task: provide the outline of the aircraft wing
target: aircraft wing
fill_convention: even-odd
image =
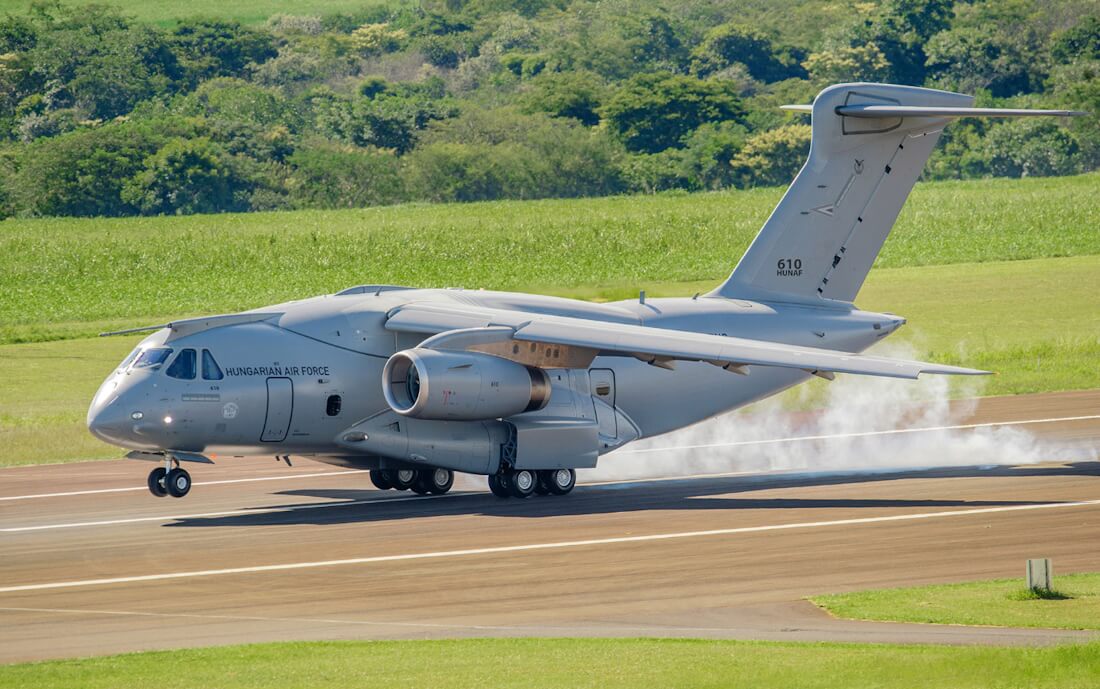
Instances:
[[[477,330],[484,329],[487,337],[495,337],[502,325],[513,329],[512,340],[552,344],[593,350],[600,353],[632,356],[656,365],[668,367],[673,360],[703,361],[744,373],[747,366],[763,366],[800,369],[815,374],[845,373],[913,379],[922,374],[986,375],[987,371],[930,363],[848,353],[826,349],[652,327],[633,323],[609,322],[555,315],[431,303],[405,305],[392,311],[385,327],[390,330],[425,333],[444,333],[462,329],[464,347],[476,339]],[[432,340],[427,340],[423,346],[432,346]]]

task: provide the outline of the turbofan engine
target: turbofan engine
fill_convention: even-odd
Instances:
[[[421,348],[400,351],[389,358],[383,370],[383,390],[387,403],[396,413],[413,418],[435,420],[484,420],[501,418],[541,409],[548,403],[551,391],[550,379],[543,369],[523,365],[503,358],[478,352],[437,350]]]

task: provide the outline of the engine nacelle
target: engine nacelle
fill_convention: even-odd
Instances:
[[[421,419],[446,420],[484,420],[501,418],[544,408],[549,401],[551,389],[550,377],[541,369],[527,366],[499,357],[478,352],[437,350],[421,348],[400,351],[389,358],[383,370],[383,392],[389,406],[400,415]]]

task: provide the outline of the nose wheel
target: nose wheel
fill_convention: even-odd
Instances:
[[[171,496],[181,498],[188,494],[192,485],[191,475],[177,464],[176,460],[168,459],[165,467],[158,467],[152,470],[148,476],[147,481],[148,488],[152,495],[159,497]]]

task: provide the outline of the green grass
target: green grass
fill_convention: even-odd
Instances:
[[[797,687],[805,689],[890,687],[896,689],[1092,688],[1100,684],[1100,644],[1024,648],[775,643],[695,640],[616,639],[481,639],[430,641],[285,643],[147,653],[0,667],[0,685],[10,689],[38,688],[123,689],[142,687],[177,689],[196,687],[243,688],[410,687],[440,689],[463,687],[632,689],[686,687]]]
[[[615,296],[666,283],[702,282],[710,286],[728,274],[782,193],[777,188],[719,193],[451,205],[417,205],[342,211],[314,211],[126,219],[11,219],[0,223],[0,342],[34,341],[93,334],[104,327],[147,323],[163,317],[233,311],[367,283],[478,287],[556,293],[601,290],[600,296]],[[918,185],[877,263],[880,268],[1100,254],[1099,174],[1068,178],[969,181]]]
[[[215,0],[189,0],[182,2],[175,0],[108,0],[102,3],[121,8],[125,13],[139,20],[160,25],[173,25],[180,19],[198,16],[234,19],[246,24],[262,23],[272,15],[281,14],[301,16],[320,16],[341,13],[353,13],[363,10],[365,6],[380,4],[397,6],[414,4],[409,0],[243,0],[232,3],[219,2]],[[0,15],[8,13],[24,14],[35,0],[0,0]],[[88,4],[66,0],[63,4],[70,5]]]
[[[1020,578],[827,595],[812,598],[813,602],[839,617],[854,619],[949,624],[1078,629],[1100,629],[1100,573],[1055,575],[1054,588],[1063,598],[1035,596],[1026,589],[1021,572]]]
[[[982,380],[981,395],[1100,388],[1100,294],[1094,277],[1100,273],[1100,255],[1013,262],[873,270],[859,302],[866,308],[892,311],[907,316],[911,323],[891,340],[909,341],[917,354],[999,371],[999,375]],[[99,383],[143,335],[0,345],[0,443],[6,450],[0,457],[0,466],[119,457],[123,451],[92,438],[84,424],[86,408]],[[657,284],[656,294],[687,295],[703,287],[690,282]],[[596,288],[579,296],[593,296],[601,288]],[[964,394],[973,394],[973,387],[965,387]],[[827,383],[812,381],[822,389]]]

